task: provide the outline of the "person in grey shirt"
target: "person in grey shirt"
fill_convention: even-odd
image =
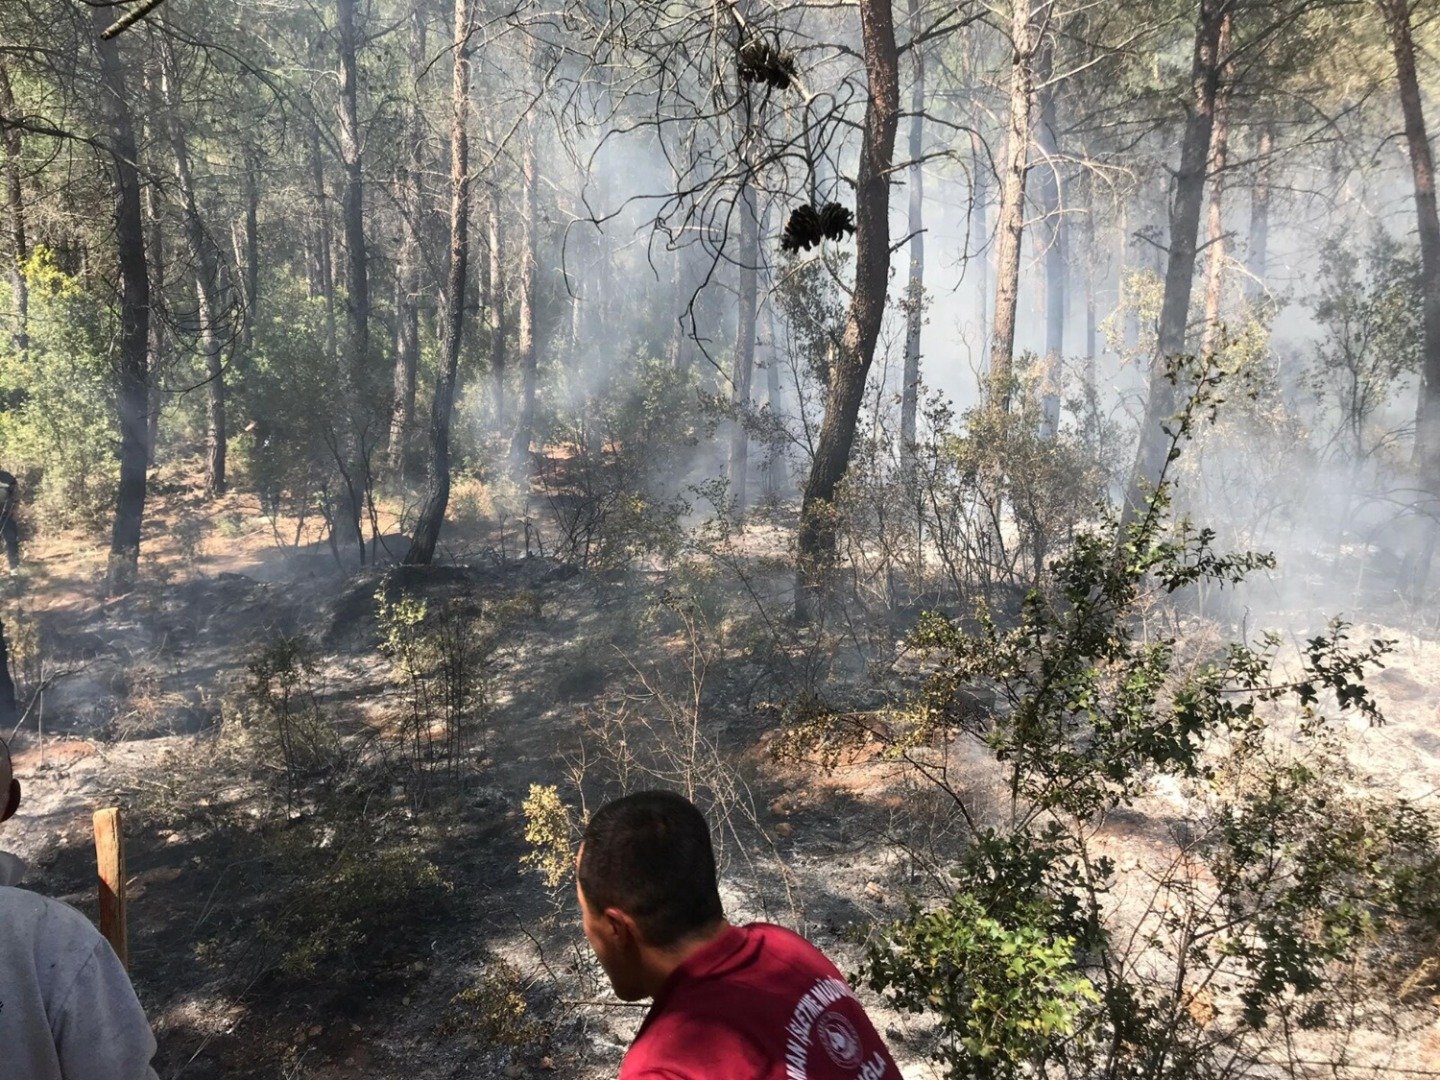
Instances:
[[[12,1080],[158,1080],[150,1064],[156,1048],[156,1041],[124,968],[108,942],[82,914],[67,905],[15,886],[24,874],[24,863],[13,855],[0,850],[0,1078]],[[0,739],[0,823],[12,817],[20,805],[20,782],[14,778],[8,746]]]

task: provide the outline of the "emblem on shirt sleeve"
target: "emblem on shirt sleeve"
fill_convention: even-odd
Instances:
[[[826,1053],[835,1064],[847,1070],[853,1070],[859,1067],[862,1056],[862,1046],[856,1028],[846,1016],[836,1010],[827,1010],[816,1023],[816,1036]]]

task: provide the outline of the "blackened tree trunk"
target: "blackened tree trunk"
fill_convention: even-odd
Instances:
[[[804,623],[815,615],[818,591],[833,561],[836,542],[833,514],[833,496],[847,469],[859,412],[883,316],[890,265],[889,184],[899,112],[898,59],[890,0],[860,0],[859,7],[868,91],[856,185],[855,283],[839,348],[831,372],[824,418],[803,497],[798,539],[799,566],[796,596],[796,619]]]
[[[419,303],[420,287],[419,219],[422,212],[422,151],[424,136],[423,118],[419,100],[419,83],[428,60],[423,9],[418,4],[413,13],[413,27],[410,42],[410,79],[415,99],[411,102],[405,163],[396,184],[403,213],[403,233],[397,260],[396,277],[393,391],[388,447],[388,467],[390,475],[398,479],[406,479],[412,470],[411,446],[414,421],[419,345]]]
[[[469,0],[455,0],[454,17],[455,22],[451,146],[451,229],[442,352],[432,405],[428,489],[405,562],[427,566],[432,562],[448,501],[451,479],[449,440],[457,375],[465,321],[465,302],[469,257],[469,215],[470,193],[468,125],[471,45]]]
[[[731,376],[731,404],[734,419],[731,428],[728,467],[729,494],[733,516],[737,521],[744,515],[747,505],[747,495],[749,435],[745,424],[750,410],[757,324],[758,296],[759,226],[755,189],[748,174],[743,181],[737,204],[737,212],[740,217],[739,282],[737,313],[737,329]]]
[[[908,17],[914,68],[914,76],[911,89],[908,146],[911,163],[908,172],[908,221],[910,257],[907,291],[905,350],[902,380],[900,431],[901,460],[908,464],[913,457],[916,442],[922,330],[924,318],[924,268],[925,262],[923,220],[923,128],[925,101],[925,59],[923,46],[917,39],[922,30],[920,15],[920,0],[909,0]]]
[[[1440,499],[1440,214],[1437,210],[1435,167],[1424,118],[1410,17],[1410,0],[1378,0],[1391,40],[1414,183],[1421,262],[1423,342],[1414,460],[1434,496]]]
[[[1250,215],[1246,253],[1247,293],[1252,303],[1258,302],[1267,292],[1266,279],[1268,260],[1269,221],[1272,190],[1270,175],[1273,146],[1273,129],[1267,124],[1260,133],[1256,155],[1257,159],[1254,183],[1251,193]]]
[[[1218,48],[1222,58],[1221,80],[1217,93],[1208,167],[1209,177],[1209,197],[1206,245],[1207,262],[1201,349],[1202,354],[1212,354],[1220,344],[1220,322],[1226,254],[1224,215],[1225,173],[1228,159],[1229,107],[1234,71],[1233,61],[1229,59],[1233,12],[1223,18]]]
[[[342,200],[342,223],[346,253],[345,340],[340,373],[344,389],[338,451],[342,495],[335,517],[341,543],[354,543],[361,565],[365,560],[362,519],[369,483],[362,401],[369,343],[369,280],[364,216],[363,173],[358,113],[357,29],[355,25],[356,0],[336,0],[340,67],[339,122],[339,146],[343,175]]]
[[[100,37],[111,21],[109,9],[100,6],[91,11],[99,63],[101,107],[104,117],[106,146],[113,170],[119,304],[118,381],[116,400],[120,430],[119,462],[120,472],[107,578],[107,589],[111,596],[128,590],[133,584],[137,571],[146,493],[148,412],[147,345],[151,303],[136,139],[125,72],[116,41]]]
[[[227,432],[224,370],[219,322],[222,305],[219,296],[216,258],[200,214],[190,162],[188,145],[180,115],[180,94],[176,82],[176,67],[168,40],[162,37],[162,69],[161,86],[165,109],[165,121],[174,162],[187,247],[194,271],[201,354],[206,372],[207,403],[206,494],[212,498],[223,493],[226,485]]]
[[[1155,355],[1152,359],[1146,412],[1142,425],[1139,448],[1126,500],[1124,519],[1127,523],[1138,517],[1166,464],[1170,443],[1166,428],[1176,409],[1175,387],[1168,377],[1169,361],[1184,351],[1197,252],[1198,231],[1205,190],[1206,169],[1223,59],[1219,49],[1222,25],[1232,8],[1233,0],[1200,0],[1192,67],[1192,97],[1185,126],[1170,215],[1169,248]]]
[[[520,275],[518,294],[517,346],[519,354],[521,383],[519,410],[509,453],[512,474],[522,483],[528,478],[534,422],[537,372],[537,347],[535,330],[536,300],[538,205],[536,127],[532,111],[525,122],[526,129],[522,157],[523,210],[521,215],[522,235],[519,255]]]
[[[1013,0],[1011,32],[1011,71],[1008,123],[1001,182],[996,263],[995,305],[990,353],[989,390],[991,401],[1007,411],[1014,382],[1013,359],[1025,206],[1025,191],[1031,141],[1031,121],[1034,98],[1035,75],[1034,68],[1041,28],[1048,14],[1049,0]]]
[[[23,268],[29,257],[25,201],[22,180],[22,134],[18,127],[6,127],[3,132],[6,203],[10,236],[10,277],[17,318],[12,338],[23,361],[28,354],[28,282]],[[0,114],[10,118],[16,115],[15,101],[8,72],[4,65],[0,63]]]

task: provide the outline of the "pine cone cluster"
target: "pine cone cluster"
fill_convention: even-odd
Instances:
[[[781,51],[774,45],[762,39],[753,39],[740,47],[738,61],[738,74],[743,81],[750,83],[760,83],[778,90],[788,89],[793,83],[797,73],[795,58],[793,54]]]
[[[852,212],[848,208],[831,201],[818,210],[810,205],[803,205],[792,211],[785,228],[781,242],[781,249],[787,252],[808,251],[826,239],[839,241],[856,231]]]

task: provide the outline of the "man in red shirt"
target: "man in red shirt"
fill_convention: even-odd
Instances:
[[[804,939],[780,927],[761,923],[733,927],[723,916],[710,833],[702,814],[688,800],[671,792],[649,791],[629,795],[603,806],[588,822],[577,860],[577,890],[585,932],[618,997],[628,1002],[650,996],[652,1005],[621,1067],[620,1080],[900,1080],[901,1074],[862,1007],[834,965]]]

